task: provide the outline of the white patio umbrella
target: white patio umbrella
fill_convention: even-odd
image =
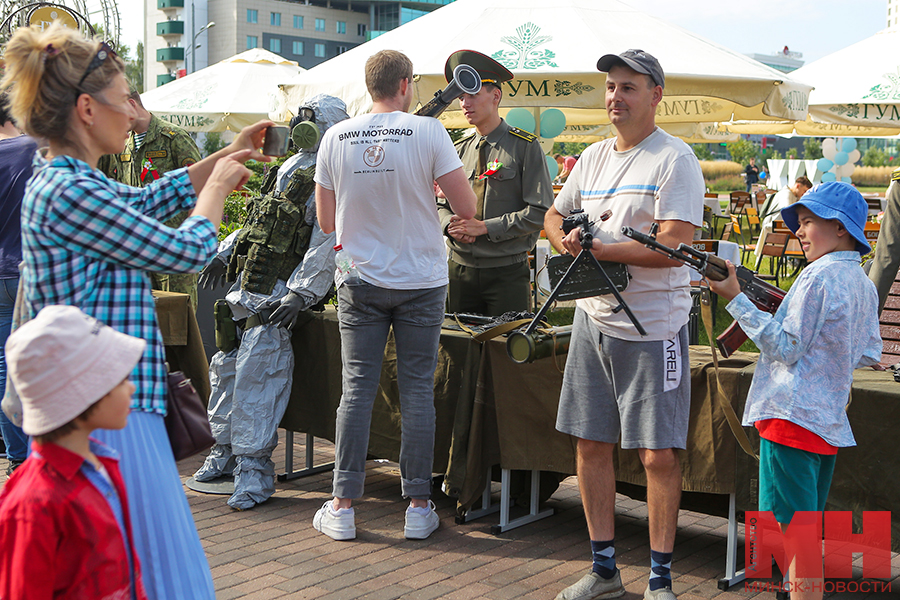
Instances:
[[[868,38],[822,58],[789,74],[791,78],[814,87],[809,97],[809,115],[806,120],[793,123],[762,123],[758,122],[732,123],[727,124],[728,130],[744,133],[794,134],[812,136],[841,136],[846,137],[891,136],[900,134],[900,30],[884,30]]]
[[[205,132],[238,131],[245,126],[266,118],[275,105],[275,99],[279,92],[278,84],[305,71],[296,63],[266,50],[257,48],[246,51],[142,94],[142,101],[145,107],[157,116],[188,131]]]
[[[657,111],[658,123],[729,121],[735,119],[803,120],[810,86],[797,84],[777,71],[680,28],[614,0],[458,0],[310,69],[301,80],[286,82],[276,118],[287,119],[304,97],[321,92],[335,95],[346,101],[351,116],[367,111],[372,103],[364,87],[364,62],[382,48],[402,51],[413,60],[418,104],[424,104],[445,85],[444,64],[451,52],[467,48],[489,55],[514,72],[515,79],[504,84],[503,111],[516,107],[561,108],[569,125],[600,125],[609,123],[604,109],[605,75],[595,69],[599,56],[638,47],[657,57],[666,73],[665,96]],[[447,127],[463,127],[467,125],[455,102],[441,117]]]

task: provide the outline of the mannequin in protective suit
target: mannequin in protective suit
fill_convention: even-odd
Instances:
[[[235,490],[227,502],[233,509],[246,510],[268,499],[274,492],[275,467],[270,455],[278,443],[277,428],[286,408],[291,391],[294,360],[291,344],[291,330],[299,321],[301,325],[311,317],[307,310],[325,298],[333,283],[335,234],[323,234],[316,220],[314,187],[312,188],[295,235],[288,231],[289,244],[294,248],[309,239],[305,254],[300,247],[294,257],[300,260],[287,279],[281,278],[286,271],[282,263],[277,279],[272,273],[273,285],[253,286],[253,248],[248,259],[232,257],[233,251],[246,252],[248,232],[241,236],[244,229],[257,227],[253,207],[243,228],[221,242],[218,255],[201,273],[199,282],[202,287],[211,287],[238,272],[237,279],[226,295],[225,300],[238,327],[239,347],[214,354],[209,367],[211,388],[208,416],[216,443],[202,466],[194,475],[196,481],[207,481],[233,473]],[[306,147],[286,161],[278,170],[275,191],[290,196],[290,186],[298,184],[291,175],[296,171],[306,181],[311,181],[319,143],[314,131],[321,133],[348,117],[344,102],[332,96],[317,95],[302,102],[290,128],[305,120]],[[283,225],[282,208],[278,208],[277,226]]]

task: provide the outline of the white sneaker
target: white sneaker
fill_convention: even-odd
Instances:
[[[332,507],[332,501],[328,500],[316,513],[313,520],[313,525],[316,530],[338,541],[350,540],[355,539],[356,535],[355,522],[355,513],[353,508],[339,509],[336,513]]]
[[[427,509],[420,509],[410,506],[406,509],[404,534],[407,539],[426,539],[440,526],[440,519],[435,510],[435,505],[430,499]]]

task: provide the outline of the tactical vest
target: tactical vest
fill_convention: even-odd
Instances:
[[[248,217],[236,241],[227,270],[226,279],[231,282],[236,281],[238,273],[244,272],[241,285],[244,290],[265,295],[271,294],[277,279],[287,280],[303,259],[309,245],[313,227],[306,223],[306,203],[315,188],[314,180],[315,166],[304,169],[298,169],[293,172],[284,193],[273,192],[251,200],[248,209]]]

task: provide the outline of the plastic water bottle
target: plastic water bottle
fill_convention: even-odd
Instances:
[[[360,280],[357,268],[350,254],[339,245],[333,246],[336,253],[335,258],[336,265],[340,275],[341,283],[358,284]]]

